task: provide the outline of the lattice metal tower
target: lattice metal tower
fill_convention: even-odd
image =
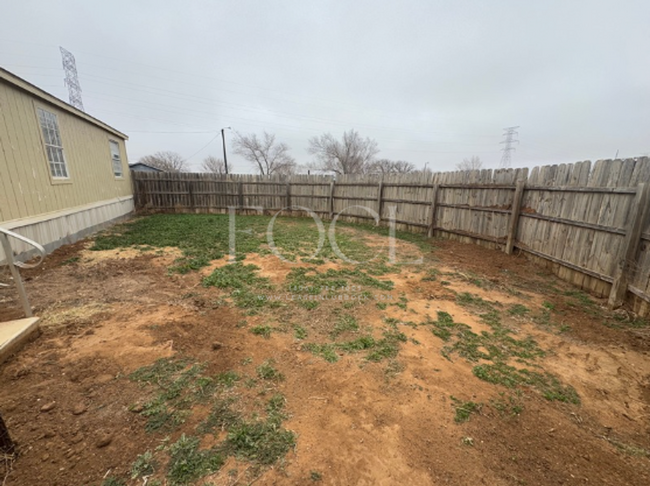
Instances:
[[[62,47],[60,49],[65,76],[64,82],[68,89],[69,95],[69,101],[71,105],[85,112],[81,94],[82,91],[79,83],[75,59],[73,54]]]
[[[512,158],[511,153],[517,149],[512,145],[519,143],[519,140],[515,138],[518,136],[518,130],[519,126],[515,126],[513,127],[508,127],[504,128],[504,140],[499,143],[505,146],[501,149],[503,153],[500,164],[500,168],[510,168]]]

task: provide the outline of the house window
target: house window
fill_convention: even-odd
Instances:
[[[40,108],[37,108],[40,126],[42,130],[46,153],[50,168],[51,177],[59,179],[67,179],[69,176],[64,156],[58,123],[56,115]]]
[[[122,177],[123,175],[122,163],[120,155],[119,145],[117,141],[109,140],[113,172],[115,177]]]

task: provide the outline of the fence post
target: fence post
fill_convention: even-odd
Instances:
[[[187,181],[188,187],[189,200],[190,204],[190,208],[195,212],[196,209],[194,195],[192,185],[192,181],[191,179]]]
[[[379,216],[379,220],[380,222],[382,218],[383,200],[383,176],[378,185],[377,206],[377,212]]]
[[[504,249],[505,253],[511,255],[513,252],[517,234],[519,217],[525,189],[525,180],[521,179],[517,181],[511,207],[511,213],[508,230],[507,241],[506,245]]]
[[[291,187],[290,182],[287,182],[286,185],[286,206],[291,212],[291,209],[290,209],[292,205],[291,200]]]
[[[5,254],[5,258],[18,292],[21,303],[26,317],[31,317],[33,316],[31,307],[19,272],[14,263],[13,250],[6,234],[0,233],[0,243]]]
[[[238,184],[238,201],[239,209],[242,210],[244,209],[244,201],[243,186],[243,182],[240,181]]]
[[[330,184],[329,205],[329,218],[331,219],[333,218],[334,210],[334,198],[335,186],[335,182],[333,179]]]
[[[439,186],[438,184],[434,184],[433,187],[432,199],[430,208],[429,223],[427,234],[429,238],[433,237],[434,233],[437,201]]]
[[[625,238],[621,253],[614,271],[614,277],[608,301],[608,308],[614,308],[619,307],[624,301],[628,289],[628,285],[633,264],[636,257],[641,242],[641,238],[644,227],[650,213],[650,184],[646,183],[640,183],[637,188],[637,192],[631,210],[631,216],[626,231]]]

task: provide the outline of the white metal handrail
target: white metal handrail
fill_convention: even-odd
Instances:
[[[3,249],[6,261],[9,267],[18,291],[23,308],[27,317],[32,317],[32,310],[19,272],[16,267],[28,269],[37,267],[43,260],[46,254],[44,247],[38,243],[12,231],[4,229],[0,227],[0,243]],[[34,263],[28,263],[14,260],[13,250],[10,242],[9,237],[19,240],[35,248],[38,254],[38,260]]]

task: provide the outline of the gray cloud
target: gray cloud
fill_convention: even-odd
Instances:
[[[448,171],[462,158],[478,154],[490,167],[498,166],[502,127],[519,124],[521,143],[514,156],[514,165],[521,166],[613,157],[619,148],[622,157],[650,153],[650,55],[650,3],[611,1],[428,1],[284,2],[236,1],[45,2],[3,2],[0,24],[0,65],[65,99],[58,45],[75,53],[87,111],[130,135],[128,148],[131,161],[157,150],[178,150],[198,168],[202,157],[222,154],[217,131],[226,125],[242,132],[270,131],[292,147],[292,153],[300,163],[308,162],[307,138],[327,131],[337,135],[352,127],[378,141],[382,157],[406,160]],[[237,172],[253,171],[251,166],[234,155],[230,156]]]

